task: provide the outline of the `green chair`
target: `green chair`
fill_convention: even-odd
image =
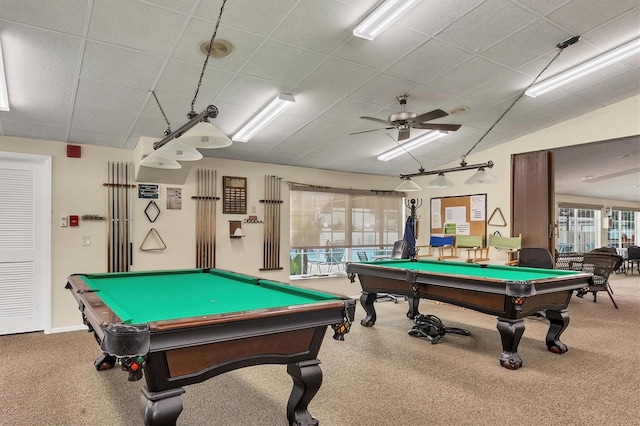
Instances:
[[[506,249],[507,259],[504,265],[514,266],[518,266],[519,253],[522,243],[522,237],[520,233],[517,237],[506,237],[499,235],[489,235],[487,247],[494,247],[498,249]]]

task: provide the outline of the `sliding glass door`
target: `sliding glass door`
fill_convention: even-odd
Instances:
[[[600,247],[600,210],[573,208],[560,208],[558,214],[558,245],[557,250],[560,252],[587,252],[597,247]]]

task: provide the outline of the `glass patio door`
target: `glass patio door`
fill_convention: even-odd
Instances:
[[[600,246],[599,237],[600,210],[569,208],[560,208],[558,216],[558,228],[559,236],[557,248],[559,252],[588,252]]]

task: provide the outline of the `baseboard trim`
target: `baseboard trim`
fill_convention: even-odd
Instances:
[[[84,325],[75,325],[77,326],[72,326],[62,327],[52,328],[49,333],[44,333],[46,334],[50,334],[67,332],[78,331],[84,330],[84,331],[88,330],[88,327]]]

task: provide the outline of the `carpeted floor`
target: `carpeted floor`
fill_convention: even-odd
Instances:
[[[324,374],[322,387],[309,406],[310,411],[324,426],[505,425],[640,425],[640,276],[615,275],[610,278],[620,309],[616,310],[605,293],[599,293],[597,303],[593,303],[591,294],[582,299],[574,296],[569,307],[571,321],[561,340],[570,347],[567,354],[557,355],[547,351],[544,340],[548,326],[545,320],[531,317],[525,320],[526,331],[518,348],[525,365],[515,372],[498,366],[501,344],[494,317],[454,306],[422,301],[421,312],[438,315],[447,326],[465,328],[471,331],[471,337],[447,335],[436,346],[406,334],[412,323],[405,316],[406,304],[387,302],[377,303],[378,321],[373,328],[358,325],[365,312],[357,305],[356,322],[344,342],[334,341],[328,332],[320,354]],[[0,337],[0,425],[22,426],[43,425],[121,426],[142,424],[137,403],[144,381],[128,382],[126,373],[117,369],[97,373],[92,362],[100,353],[92,334],[83,331],[49,335],[34,333]],[[221,375],[198,385],[187,386],[183,396],[184,410],[178,421],[178,425],[286,425],[285,408],[292,383],[285,366],[272,365],[247,368]],[[358,293],[345,277],[339,280],[309,280],[298,284],[351,295]]]

